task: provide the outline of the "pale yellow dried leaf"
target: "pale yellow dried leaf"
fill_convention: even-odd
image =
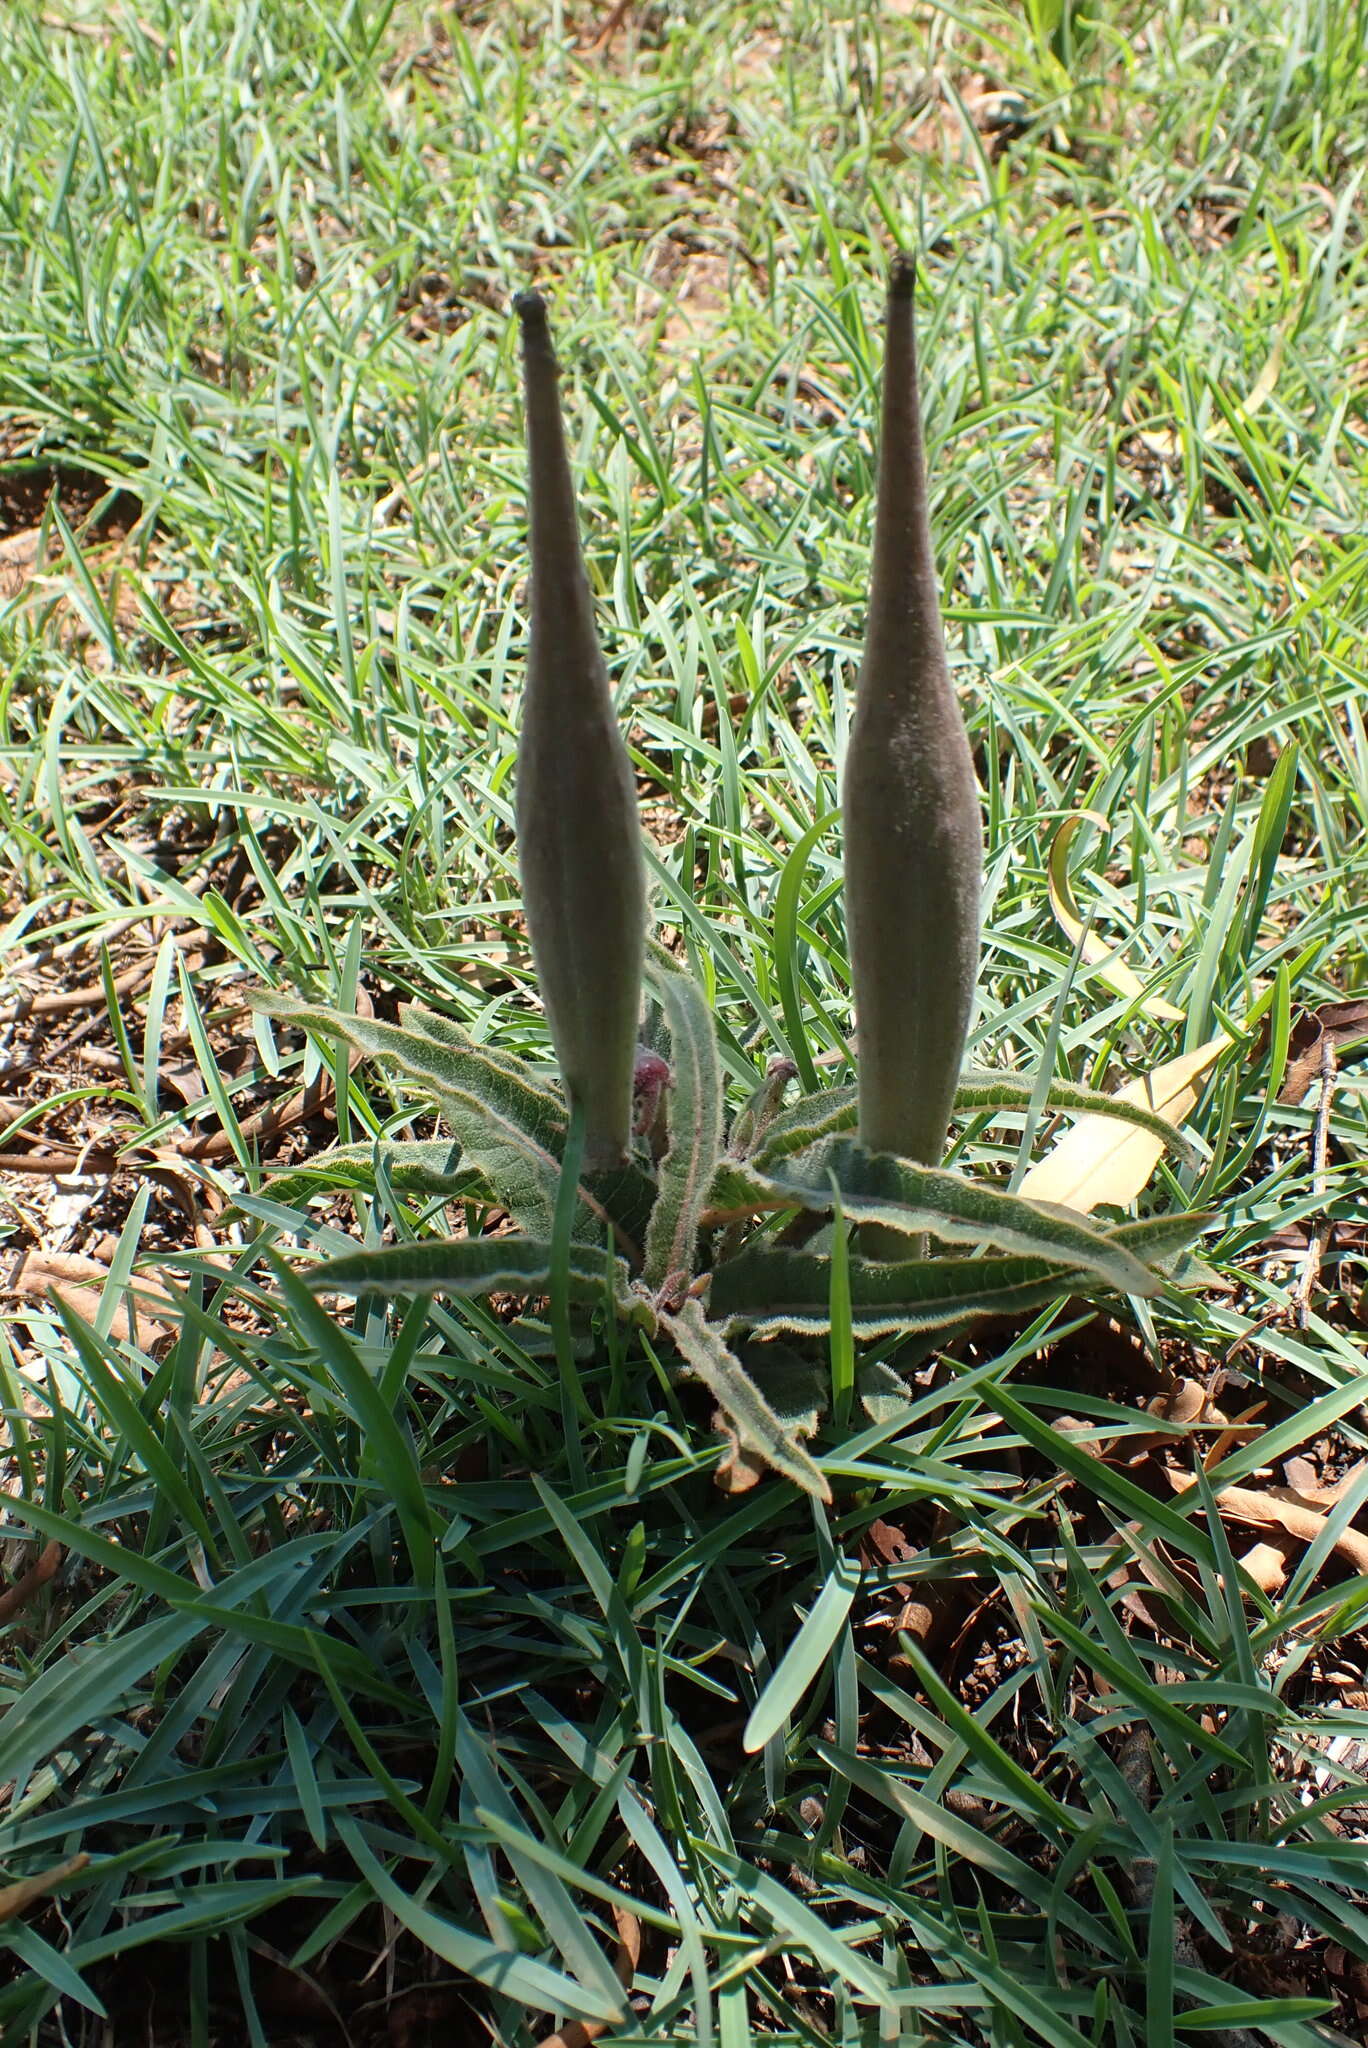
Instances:
[[[1018,1192],[1026,1199],[1056,1204],[1084,1214],[1103,1204],[1126,1207],[1147,1184],[1164,1148],[1160,1140],[1146,1131],[1100,1115],[1083,1115],[1025,1176]],[[1199,1079],[1232,1041],[1223,1033],[1190,1052],[1183,1054],[1116,1090],[1117,1098],[1149,1108],[1176,1125],[1183,1122],[1196,1104]]]
[[[1086,821],[1105,833],[1111,828],[1105,816],[1083,808],[1062,821],[1052,841],[1048,861],[1048,891],[1053,912],[1061,928],[1075,945],[1086,929],[1071,888],[1068,869],[1068,852],[1075,834]],[[1122,959],[1119,950],[1109,946],[1099,934],[1090,931],[1082,940],[1082,958],[1097,970],[1099,978],[1126,999],[1133,1002],[1144,995],[1144,984]],[[1141,1012],[1157,1019],[1179,1020],[1185,1013],[1153,994],[1141,1002]]]

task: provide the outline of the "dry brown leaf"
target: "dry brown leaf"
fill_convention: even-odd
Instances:
[[[1307,1459],[1287,1460],[1284,1469],[1289,1485],[1269,1487],[1269,1492],[1273,1497],[1323,1512],[1335,1506],[1363,1471],[1363,1460],[1357,1463],[1338,1480],[1328,1485],[1320,1482]]]
[[[722,1458],[714,1469],[713,1484],[719,1490],[732,1496],[751,1491],[764,1474],[765,1466],[741,1445],[735,1432],[728,1423],[722,1410],[718,1409],[713,1416],[712,1425],[714,1432],[726,1440],[726,1448]]]
[[[1266,1540],[1256,1543],[1240,1557],[1239,1563],[1252,1582],[1267,1596],[1278,1592],[1285,1582],[1291,1554],[1290,1539]]]
[[[1258,1418],[1263,1414],[1266,1403],[1257,1401],[1242,1411],[1224,1428],[1205,1452],[1205,1462],[1209,1470],[1217,1466],[1234,1447],[1256,1440],[1263,1430]]]
[[[959,1594],[939,1580],[926,1580],[918,1583],[898,1582],[893,1587],[902,1602],[897,1614],[869,1616],[868,1625],[912,1636],[927,1650],[946,1636],[959,1608]],[[896,1526],[877,1518],[862,1531],[859,1548],[862,1561],[871,1566],[910,1563],[922,1553]]]
[[[1333,1052],[1368,1035],[1368,997],[1336,1003],[1328,1003],[1299,1016],[1290,1036],[1288,1060],[1278,1099],[1280,1103],[1295,1105],[1302,1101],[1321,1072],[1326,1043]]]
[[[881,1560],[889,1565],[909,1562],[917,1556],[917,1548],[900,1529],[878,1517],[866,1526],[861,1538],[861,1548],[865,1553],[865,1561],[872,1566]]]
[[[0,1889],[0,1924],[10,1921],[32,1904],[46,1897],[59,1885],[85,1869],[90,1861],[89,1855],[81,1853],[60,1864]]]
[[[1164,1419],[1188,1426],[1203,1422],[1225,1424],[1227,1419],[1211,1402],[1208,1392],[1196,1379],[1185,1377],[1179,1380],[1174,1388],[1155,1397],[1146,1404],[1148,1411]]]
[[[1276,1530],[1303,1543],[1314,1542],[1326,1528],[1327,1514],[1289,1499],[1281,1499],[1273,1492],[1262,1492],[1240,1487],[1227,1487],[1216,1498],[1223,1516],[1255,1528]],[[1368,1575],[1368,1536],[1351,1526],[1338,1532],[1333,1546],[1358,1574]],[[1176,1491],[1184,1492],[1196,1481],[1190,1476],[1173,1474],[1171,1478]]]
[[[76,1254],[57,1254],[35,1249],[24,1252],[3,1282],[4,1291],[22,1297],[57,1297],[88,1323],[94,1321],[109,1274],[102,1262]],[[179,1319],[176,1313],[164,1317],[155,1312],[159,1306],[175,1311],[174,1297],[154,1280],[139,1279],[117,1306],[110,1331],[116,1341],[130,1338],[143,1350],[171,1332]]]
[[[1164,1149],[1161,1140],[1142,1129],[1102,1115],[1085,1114],[1063,1135],[1042,1160],[1028,1171],[1018,1190],[1025,1199],[1053,1203],[1085,1214],[1102,1204],[1125,1207],[1144,1189]],[[1190,1051],[1115,1090],[1116,1098],[1151,1109],[1173,1124],[1181,1124],[1197,1102],[1197,1080],[1233,1042],[1225,1033]]]
[[[0,601],[17,596],[36,572],[42,528],[33,528],[0,537]]]
[[[639,1921],[627,1909],[615,1904],[612,1909],[619,1939],[613,1965],[624,1990],[630,1990],[639,1966],[641,1950],[641,1930]],[[609,2023],[577,2020],[539,2042],[536,2048],[586,2048],[604,2033]]]

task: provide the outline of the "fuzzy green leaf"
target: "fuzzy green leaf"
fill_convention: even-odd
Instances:
[[[911,1259],[895,1263],[850,1257],[851,1320],[857,1334],[868,1338],[892,1333],[952,1329],[986,1314],[1027,1314],[1073,1292],[1096,1286],[1090,1271],[1036,1257]],[[741,1327],[762,1339],[781,1333],[824,1334],[830,1326],[830,1258],[806,1250],[756,1243],[718,1267],[711,1280],[709,1316],[727,1335]],[[1162,1265],[1173,1261],[1210,1218],[1201,1211],[1174,1216],[1117,1225],[1110,1238],[1127,1255]]]
[[[1147,1296],[1159,1291],[1160,1280],[1124,1246],[1083,1222],[943,1169],[918,1166],[893,1154],[870,1152],[851,1140],[840,1138],[815,1148],[782,1174],[766,1173],[769,1183],[796,1206],[824,1214],[833,1210],[833,1178],[839,1187],[842,1212],[850,1222],[878,1224],[913,1237],[929,1232],[949,1242],[985,1243],[1096,1273],[1121,1294]]]
[[[822,1139],[854,1128],[857,1116],[857,1089],[852,1085],[809,1094],[780,1112],[771,1120],[750,1162],[758,1170],[766,1168],[793,1154],[805,1151]]]
[[[861,1406],[869,1420],[877,1425],[892,1421],[906,1413],[912,1405],[912,1398],[907,1384],[896,1370],[885,1361],[875,1358],[860,1367],[857,1376],[857,1390]]]
[[[674,1078],[669,1114],[670,1146],[659,1167],[659,1192],[646,1234],[644,1280],[652,1290],[671,1289],[693,1278],[699,1223],[717,1167],[722,1131],[722,1087],[712,1015],[702,991],[663,948],[654,945],[648,950],[647,979],[662,1005],[670,1034],[670,1055]]]
[[[433,1196],[462,1194],[480,1183],[483,1177],[464,1162],[460,1143],[448,1138],[430,1140],[377,1142],[339,1146],[317,1155],[297,1167],[269,1178],[260,1191],[283,1204],[306,1199],[323,1191],[349,1187],[372,1192],[376,1185],[376,1157],[397,1192]]]
[[[746,1162],[724,1158],[718,1165],[709,1187],[706,1207],[708,1211],[740,1216],[778,1207],[773,1189],[767,1181],[757,1176]]]
[[[806,1357],[782,1343],[754,1342],[739,1348],[739,1361],[788,1435],[799,1440],[815,1435],[830,1404],[829,1375],[813,1358]]]
[[[546,1294],[550,1287],[552,1248],[549,1241],[514,1235],[492,1238],[428,1239],[405,1244],[358,1250],[312,1267],[302,1276],[313,1291],[356,1294],[477,1296],[494,1292],[530,1295]],[[597,1304],[604,1298],[605,1270],[601,1255],[576,1247],[568,1270],[571,1299]],[[633,1311],[646,1307],[641,1297],[632,1294],[626,1265],[613,1260],[615,1300],[619,1308]]]
[[[727,1149],[729,1157],[739,1160],[747,1158],[759,1147],[776,1116],[780,1113],[783,1095],[795,1071],[794,1063],[786,1058],[772,1062],[764,1078],[755,1088],[734,1119],[728,1134]]]
[[[1108,1116],[1139,1126],[1161,1140],[1166,1147],[1190,1166],[1201,1164],[1201,1153],[1173,1123],[1143,1106],[1084,1086],[1065,1081],[1051,1081],[1045,1096],[1045,1108],[1057,1112]],[[956,1115],[1027,1108],[1032,1099],[1035,1083],[1029,1076],[991,1070],[967,1070],[962,1076],[956,1093]]]
[[[760,1169],[803,1150],[822,1139],[856,1127],[857,1090],[849,1085],[809,1094],[772,1117],[754,1151],[751,1162]],[[1109,1115],[1147,1129],[1188,1164],[1198,1163],[1200,1156],[1192,1144],[1170,1121],[1139,1105],[1119,1100],[1114,1096],[1066,1081],[1052,1081],[1045,1096],[1046,1109],[1062,1113]],[[955,1113],[960,1116],[997,1110],[1024,1109],[1032,1099],[1034,1083],[1030,1077],[991,1070],[966,1069],[956,1090]]]
[[[673,1338],[689,1372],[702,1381],[727,1416],[741,1444],[804,1491],[824,1501],[830,1501],[830,1489],[823,1474],[771,1408],[744,1367],[724,1343],[717,1329],[706,1322],[697,1301],[689,1298],[677,1313],[661,1315],[661,1322]]]
[[[558,1091],[533,1079],[521,1061],[508,1053],[471,1040],[451,1021],[407,1005],[405,1027],[346,1013],[278,991],[255,995],[255,1006],[290,1023],[342,1040],[362,1055],[376,1059],[428,1087],[473,1097],[482,1114],[513,1124],[555,1161],[564,1142],[568,1116]]]
[[[1016,1315],[1041,1307],[1069,1291],[1068,1271],[1028,1258],[873,1261],[852,1256],[849,1265],[852,1328],[859,1337],[952,1329],[989,1314]],[[830,1328],[830,1258],[789,1247],[748,1246],[717,1269],[711,1282],[709,1316],[728,1334],[742,1327],[764,1339],[782,1332],[804,1335],[826,1334]]]
[[[494,1197],[525,1230],[534,1235],[551,1235],[567,1121],[563,1103],[557,1091],[534,1080],[516,1057],[466,1039],[454,1022],[420,1011],[421,1029],[415,1029],[412,1007],[406,1013],[409,1028],[351,1015],[274,990],[254,997],[257,1007],[290,1023],[334,1038],[413,1079],[426,1091],[459,1142],[467,1163],[479,1169]],[[602,1242],[612,1214],[595,1191],[583,1187],[574,1233],[579,1241]],[[621,1175],[607,1177],[616,1185]]]
[[[582,1175],[581,1180],[591,1206],[596,1203],[618,1229],[624,1250],[634,1249],[643,1240],[655,1196],[655,1179],[632,1160],[621,1166]],[[537,1131],[558,1161],[562,1156],[568,1122],[558,1081],[533,1082],[525,1063],[513,1054],[488,1044],[477,1049],[490,1068],[502,1068],[513,1082],[528,1084],[549,1098],[556,1112]],[[454,1020],[411,1003],[400,1006],[400,1017],[405,1026],[447,1049],[464,1054],[472,1045],[467,1033]],[[581,1228],[577,1234],[595,1239],[599,1233]]]

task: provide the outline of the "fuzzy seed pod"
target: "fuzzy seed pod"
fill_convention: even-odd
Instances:
[[[892,267],[887,306],[884,381],[870,598],[864,654],[845,762],[843,796],[846,905],[858,1039],[859,1133],[865,1146],[934,1166],[941,1160],[964,1052],[978,969],[982,830],[978,792],[966,731],[949,677],[928,518],[913,322],[914,265],[900,257]]]
[[[585,1114],[585,1165],[590,1171],[612,1168],[626,1157],[633,1116],[633,1088],[644,957],[646,890],[636,793],[628,755],[615,716],[578,537],[574,495],[557,393],[557,371],[544,304],[538,293],[524,292],[514,302],[521,326],[528,454],[531,563],[529,657],[517,767],[516,818],[523,900],[540,988],[567,1093]]]

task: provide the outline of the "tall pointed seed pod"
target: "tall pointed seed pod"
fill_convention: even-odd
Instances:
[[[528,452],[531,559],[529,657],[517,767],[516,820],[523,897],[532,950],[553,1041],[568,1094],[585,1115],[585,1166],[592,1170],[614,1167],[624,1158],[632,1125],[634,1072],[644,956],[645,878],[634,778],[615,716],[578,537],[574,496],[557,391],[557,370],[544,304],[538,293],[524,292],[514,301],[521,328]]]
[[[892,267],[887,306],[883,399],[870,598],[864,654],[845,764],[843,796],[846,905],[858,1039],[859,1133],[865,1146],[936,1166],[942,1156],[969,1025],[978,966],[982,831],[978,793],[967,736],[948,673],[928,517],[913,322],[914,265],[900,257]]]

